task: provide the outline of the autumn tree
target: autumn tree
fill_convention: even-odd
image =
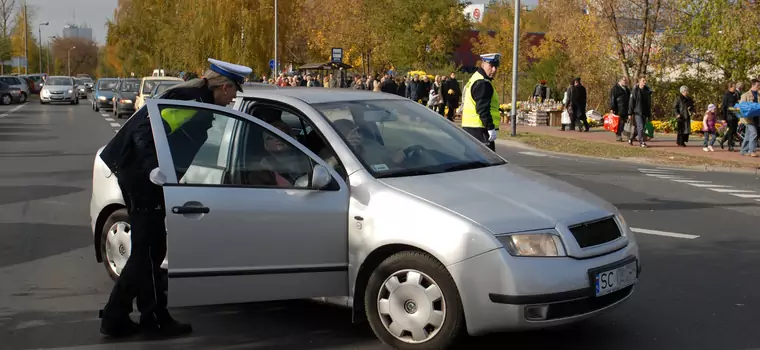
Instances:
[[[0,61],[10,60],[12,56],[12,47],[10,37],[12,27],[13,28],[15,0],[0,0]],[[0,64],[0,74],[4,74],[5,66]]]
[[[23,7],[18,7],[14,21],[14,25],[11,31],[10,41],[11,43],[11,56],[26,57],[26,53],[28,48],[28,54],[27,61],[29,73],[42,71],[42,67],[39,67],[39,53],[38,42],[30,24],[34,22],[35,14],[34,10],[30,7],[26,12],[27,17],[26,33],[25,37],[24,30],[25,24]]]
[[[680,9],[675,26],[671,32],[672,43],[682,61],[693,61],[698,60],[707,64],[721,72],[725,80],[738,79],[746,79],[751,72],[760,65],[760,56],[757,49],[757,38],[760,38],[760,8],[754,1],[740,0],[678,0],[677,4]]]
[[[98,47],[94,41],[82,38],[57,38],[52,43],[52,53],[55,58],[55,71],[62,75],[68,74],[69,61],[70,63],[72,77],[78,74],[87,74],[91,76],[96,76],[98,65]]]

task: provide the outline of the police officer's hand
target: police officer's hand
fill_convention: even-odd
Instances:
[[[154,168],[150,173],[149,177],[151,182],[159,186],[161,186],[166,182],[166,178],[165,174],[161,173],[159,169],[160,168]]]
[[[497,130],[493,129],[492,130],[488,130],[489,137],[488,141],[491,142],[495,141],[497,137]]]

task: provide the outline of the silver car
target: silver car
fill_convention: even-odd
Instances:
[[[45,104],[53,102],[67,102],[74,105],[79,103],[79,99],[75,80],[71,77],[65,76],[52,76],[46,80],[40,92],[40,103]]]
[[[472,335],[550,327],[585,319],[620,304],[632,294],[640,271],[638,247],[629,226],[614,206],[581,189],[509,163],[451,123],[418,103],[388,94],[345,90],[295,88],[274,90],[256,90],[240,94],[233,109],[192,102],[150,99],[146,103],[152,123],[167,211],[169,300],[172,307],[307,298],[318,298],[352,308],[355,320],[366,319],[382,342],[399,349],[445,348],[468,333]],[[92,225],[96,247],[110,246],[115,224],[128,228],[118,185],[97,156],[93,172]],[[186,110],[195,117],[167,137],[160,114],[165,109]],[[112,252],[128,245],[128,235],[120,237]],[[196,150],[186,141],[205,139]]]
[[[21,90],[21,96],[20,103],[26,102],[28,97],[31,93],[28,82],[23,78],[16,76],[0,76],[0,82],[6,83],[8,85],[13,88],[17,88]]]

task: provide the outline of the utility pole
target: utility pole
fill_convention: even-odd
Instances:
[[[278,0],[274,0],[274,71],[273,78],[279,77],[278,76],[279,71],[278,50],[278,9],[277,4],[278,6]]]
[[[25,63],[25,75],[28,75],[28,63],[29,65],[28,58],[28,28],[27,7],[27,3],[28,2],[24,1],[23,15],[24,19],[24,44],[25,56],[24,58],[26,62]],[[19,73],[20,75],[20,70]]]
[[[49,25],[49,22],[39,23],[38,29],[39,51],[39,73],[43,73],[42,56],[43,48],[42,43],[41,26],[45,26]]]
[[[518,58],[519,50],[520,28],[520,0],[515,0],[514,32],[513,45],[512,80],[512,106],[510,111],[511,113],[511,136],[516,136],[517,122],[517,113],[518,71]]]

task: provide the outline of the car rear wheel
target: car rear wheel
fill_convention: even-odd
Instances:
[[[456,284],[444,266],[429,254],[415,251],[404,251],[391,256],[384,261],[373,271],[368,283],[364,301],[366,314],[371,327],[378,338],[388,345],[396,349],[446,349],[455,345],[465,334],[465,324],[463,308]]]
[[[22,103],[26,102],[27,98],[27,94],[24,92],[22,92],[21,95],[20,99],[20,103]]]
[[[12,102],[12,97],[8,94],[4,94],[1,99],[1,103],[4,105],[10,105]]]
[[[101,256],[107,272],[110,277],[116,282],[129,257],[131,252],[131,227],[128,213],[126,209],[122,208],[115,211],[109,216],[104,225],[101,232],[100,246]]]

